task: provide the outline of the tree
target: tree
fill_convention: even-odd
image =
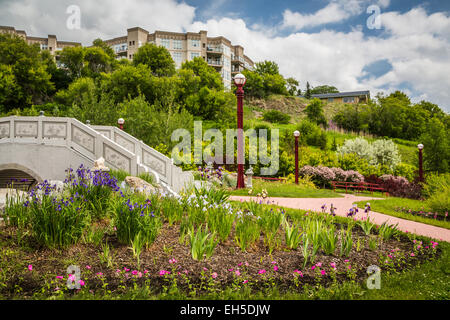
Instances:
[[[163,76],[173,76],[175,73],[175,63],[172,57],[167,49],[161,46],[156,45],[151,43],[147,43],[139,48],[137,52],[133,58],[133,65],[138,66],[139,64],[143,64],[149,67],[153,75],[160,77]]]
[[[181,67],[181,70],[192,70],[195,76],[199,77],[200,81],[199,83],[199,87],[206,87],[210,89],[214,89],[221,90],[223,89],[223,84],[222,79],[219,73],[212,67],[207,64],[205,60],[199,57],[196,57],[190,61],[184,62]]]
[[[100,47],[91,47],[89,48],[85,48],[84,59],[86,63],[86,67],[84,73],[89,76],[94,77],[98,76],[100,72],[110,72],[112,68],[111,64],[113,59]]]
[[[273,61],[269,61],[265,60],[266,61],[256,63],[255,66],[255,72],[261,75],[269,74],[272,75],[279,75],[279,68],[277,64]]]
[[[266,94],[264,86],[264,81],[263,76],[259,75],[261,74],[249,70],[245,70],[241,72],[246,78],[246,83],[244,88],[245,92],[245,97],[259,98],[263,98]]]
[[[286,79],[286,85],[289,95],[294,96],[299,95],[301,94],[301,90],[298,88],[299,84],[299,83],[295,78],[291,77],[290,77]]]
[[[82,76],[82,72],[84,65],[84,58],[85,52],[84,48],[78,46],[75,47],[67,47],[62,50],[60,54],[60,61],[63,67],[67,70],[68,74],[72,81]]]
[[[327,122],[324,113],[322,101],[320,99],[314,98],[308,106],[306,107],[305,112],[307,115],[308,119],[317,124],[322,125],[325,127],[327,126]]]
[[[115,59],[115,54],[113,49],[105,42],[99,38],[98,38],[93,41],[93,46],[96,47],[101,48],[111,59]]]
[[[309,82],[308,81],[306,85],[305,98],[307,99],[311,99],[311,90]]]
[[[152,95],[151,89],[152,75],[149,67],[143,64],[136,66],[128,65],[122,66],[118,69],[110,74],[104,74],[101,83],[101,90],[109,94],[116,103],[119,103],[126,99],[131,98],[131,99],[137,97],[142,94],[150,100]]]
[[[54,85],[55,89],[53,93],[58,91],[62,89],[66,89],[70,84],[71,80],[67,72],[64,68],[58,68],[55,62],[55,59],[48,50],[41,50],[40,55],[41,59],[46,66],[47,70],[51,77],[51,81]]]
[[[0,66],[3,66],[0,70],[0,84],[2,97],[0,97],[0,101],[2,101],[4,112],[16,108],[24,108],[33,104],[42,103],[54,89],[50,75],[47,71],[47,66],[40,57],[38,46],[32,46],[27,44],[22,38],[6,34],[0,34]]]
[[[422,135],[419,140],[424,146],[423,152],[424,166],[426,170],[441,173],[449,172],[450,154],[450,138],[448,130],[446,130],[444,125],[437,117],[433,117],[429,122],[424,133]]]
[[[318,94],[335,93],[339,93],[338,89],[335,87],[334,86],[322,85],[323,86],[318,86],[311,89],[311,94]]]

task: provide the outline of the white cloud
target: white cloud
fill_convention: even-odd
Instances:
[[[341,22],[353,16],[363,13],[369,5],[377,5],[383,8],[389,7],[390,0],[379,0],[375,2],[372,0],[331,0],[328,5],[314,13],[309,14],[305,14],[298,12],[293,12],[287,8],[283,14],[283,19],[282,28],[292,28],[298,31],[310,27],[314,27],[334,23]]]
[[[319,10],[313,14],[302,14],[297,12],[293,12],[288,9],[284,11],[283,16],[283,27],[287,28],[292,27],[296,30],[300,30],[306,27],[313,27],[325,24],[339,22],[348,18],[351,16],[350,12],[343,9],[342,6],[336,3],[330,3],[325,7]]]

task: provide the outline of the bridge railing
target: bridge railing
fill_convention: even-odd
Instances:
[[[155,171],[161,180],[170,186],[176,191],[180,190],[187,184],[193,182],[193,177],[191,173],[187,172],[183,172],[181,168],[173,164],[173,160],[161,153],[145,144],[143,141],[136,138],[122,130],[116,127],[110,126],[91,125],[91,127],[115,142],[136,155],[138,163],[141,163]]]
[[[75,150],[92,161],[93,161],[103,156],[107,165],[115,169],[121,169],[129,172],[133,175],[137,175],[137,160],[135,154],[131,152],[119,144],[101,134],[101,133],[73,118],[59,117],[27,117],[12,116],[8,117],[0,118],[0,143],[10,143],[41,144],[59,146],[66,146]]]

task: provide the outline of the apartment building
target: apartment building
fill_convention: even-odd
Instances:
[[[221,74],[225,87],[231,89],[232,77],[236,74],[246,69],[252,70],[254,66],[253,61],[244,54],[244,48],[239,45],[234,45],[227,39],[223,37],[207,37],[207,31],[181,33],[161,31],[156,31],[153,33],[138,27],[127,29],[127,35],[104,41],[115,51],[117,59],[125,58],[132,60],[139,47],[147,43],[153,43],[157,45],[165,47],[170,53],[178,69],[183,62],[192,60],[196,57],[202,57],[208,64],[216,69]]]
[[[16,35],[24,39],[27,43],[31,45],[35,44],[39,46],[41,50],[48,50],[57,60],[58,56],[58,52],[62,50],[66,47],[70,47],[81,46],[81,43],[78,42],[64,41],[57,40],[56,35],[48,35],[47,38],[40,37],[28,36],[24,30],[17,30],[13,27],[7,26],[0,26],[0,33],[6,33]]]

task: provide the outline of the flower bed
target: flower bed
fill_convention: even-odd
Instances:
[[[41,241],[43,232],[36,229],[36,220],[32,218],[30,204],[19,207],[18,203],[10,204],[6,211],[5,224],[0,227],[1,258],[0,265],[0,294],[5,297],[60,296],[67,294],[91,292],[95,294],[125,293],[130,288],[141,287],[152,294],[164,294],[178,292],[194,297],[204,293],[231,289],[258,292],[277,286],[281,291],[301,291],[310,286],[318,288],[349,281],[359,282],[367,278],[367,266],[377,265],[383,270],[403,270],[425,260],[432,259],[439,251],[435,242],[424,241],[419,248],[413,241],[415,237],[402,234],[393,226],[384,225],[378,228],[366,220],[359,221],[366,213],[354,213],[351,218],[336,217],[325,212],[319,213],[279,208],[263,202],[230,203],[226,191],[212,188],[208,190],[199,190],[176,198],[158,194],[147,195],[130,193],[123,190],[115,190],[108,195],[107,211],[99,216],[88,197],[82,198],[79,211],[66,211],[65,216],[79,217],[88,222],[77,226],[77,237],[66,243]],[[40,207],[42,199],[48,198],[53,208],[66,207],[67,198],[53,194],[50,186],[33,205]],[[59,214],[58,210],[48,209],[34,213],[48,218],[46,225]],[[67,273],[67,269],[71,265],[79,266],[81,279]],[[69,277],[80,285],[75,291],[65,286]],[[64,247],[66,250],[56,250],[53,246]],[[63,192],[70,193],[71,189],[67,187]]]

